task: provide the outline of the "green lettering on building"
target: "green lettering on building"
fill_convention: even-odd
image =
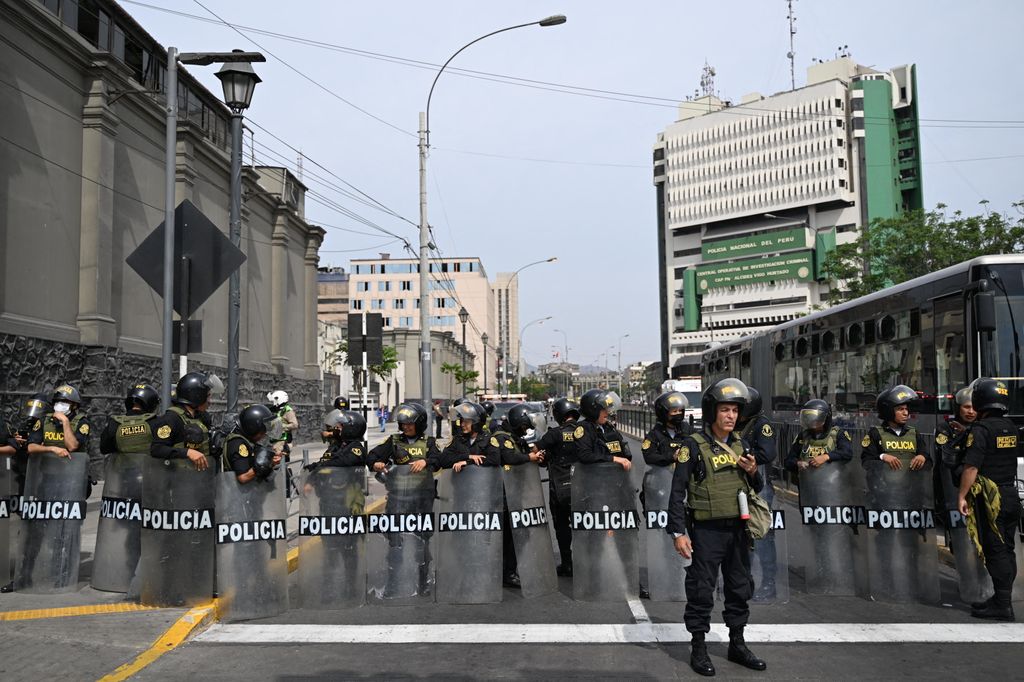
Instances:
[[[814,251],[808,250],[773,257],[748,259],[734,262],[697,266],[696,271],[697,284],[699,291],[704,292],[716,288],[783,280],[811,281],[814,277]]]

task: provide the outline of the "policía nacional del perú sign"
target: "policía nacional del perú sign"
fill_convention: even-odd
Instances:
[[[806,251],[765,258],[753,258],[735,262],[697,266],[697,282],[700,292],[715,288],[773,281],[787,280],[810,281],[813,277],[813,251]]]
[[[806,248],[806,229],[801,227],[794,229],[788,229],[764,234],[752,235],[702,243],[701,248],[703,262],[732,259],[761,254]]]

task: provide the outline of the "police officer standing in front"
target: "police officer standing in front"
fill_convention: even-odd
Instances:
[[[222,471],[234,473],[239,484],[268,480],[284,455],[261,444],[276,416],[264,404],[256,404],[247,407],[240,413],[236,427],[227,437],[224,443],[222,457]]]
[[[957,412],[952,418],[941,423],[937,429],[935,437],[936,457],[952,477],[954,486],[958,486],[963,467],[963,460],[965,452],[965,444],[971,427],[978,417],[972,402],[972,387],[961,388],[954,396]]]
[[[1012,606],[1012,590],[1017,571],[1014,541],[1021,515],[1021,507],[1015,482],[1017,465],[1018,429],[1005,415],[1009,410],[1009,389],[1004,381],[984,377],[975,382],[971,401],[979,417],[967,436],[963,472],[960,479],[958,504],[960,513],[968,520],[968,529],[981,551],[994,588],[994,595],[988,602],[972,605],[971,615],[976,618],[1006,621],[1016,620]]]
[[[765,670],[767,665],[747,648],[743,633],[749,617],[748,601],[752,595],[752,578],[750,570],[750,539],[740,512],[750,492],[761,490],[764,483],[750,448],[735,431],[740,412],[750,399],[748,388],[737,378],[719,380],[705,391],[701,403],[703,428],[684,440],[673,477],[667,531],[673,535],[676,549],[684,558],[692,558],[685,580],[687,602],[684,614],[685,627],[691,634],[691,668],[700,675],[711,676],[716,672],[707,651],[705,636],[710,629],[710,619],[719,570],[723,576],[725,598],[724,619],[729,631],[728,659],[753,670]]]
[[[544,458],[543,465],[547,466],[549,474],[549,503],[559,551],[560,562],[556,570],[558,575],[571,577],[573,573],[572,552],[571,548],[572,536],[571,523],[571,469],[576,460],[575,456],[574,435],[580,415],[579,404],[566,398],[560,398],[552,405],[552,414],[559,427],[552,429],[548,429],[535,446]]]
[[[616,400],[611,392],[601,389],[592,389],[581,396],[580,409],[583,419],[573,432],[576,458],[581,464],[590,464],[604,462],[614,462],[628,472],[631,467],[631,454],[623,436],[609,421],[609,417]]]
[[[80,391],[68,384],[61,384],[54,392],[52,399],[53,411],[37,422],[35,430],[29,435],[27,452],[30,456],[34,454],[50,453],[62,457],[69,457],[71,452],[87,452],[90,426],[79,411],[81,400]]]
[[[210,454],[209,428],[204,417],[209,405],[211,390],[221,385],[218,377],[199,372],[189,372],[178,380],[171,406],[163,415],[153,418],[150,424],[154,435],[149,454],[159,459],[189,459],[198,471],[205,471],[209,465],[207,458]]]
[[[688,406],[688,400],[682,392],[672,391],[660,395],[654,402],[655,417],[657,422],[645,436],[642,445],[642,453],[647,466],[672,466],[676,461],[676,456],[684,438],[692,432],[685,419],[685,410]]]
[[[910,415],[909,404],[918,398],[916,392],[906,385],[898,385],[881,392],[876,401],[879,417],[882,421],[881,427],[871,427],[862,440],[861,459],[862,463],[879,459],[895,471],[906,467],[913,471],[921,470],[931,463],[927,447],[923,438],[915,427],[907,425]]]

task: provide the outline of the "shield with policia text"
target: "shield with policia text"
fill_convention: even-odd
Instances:
[[[437,479],[439,501],[437,547],[437,601],[443,603],[480,604],[501,602],[502,597],[502,480],[500,468],[469,464],[457,472],[451,469],[443,471]]]
[[[573,467],[572,482],[571,526],[573,533],[573,598],[580,601],[616,601],[637,598],[639,586],[639,543],[635,493],[629,474],[617,464],[609,462],[591,464],[576,463]]]
[[[502,476],[511,532],[517,560],[517,570],[521,584],[521,591],[524,598],[531,598],[551,593],[557,590],[557,578],[551,534],[538,465],[532,462],[514,466],[508,465],[502,466]]]

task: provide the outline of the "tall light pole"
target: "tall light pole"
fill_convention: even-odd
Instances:
[[[232,111],[231,127],[232,139],[229,214],[229,239],[236,248],[241,246],[241,218],[242,112],[250,106],[255,87],[261,80],[250,66],[250,62],[265,62],[265,57],[261,53],[236,50],[226,53],[179,53],[171,46],[168,51],[166,87],[168,100],[166,120],[165,179],[164,316],[162,371],[162,394],[165,407],[170,405],[173,292],[173,261],[176,166],[177,91],[177,63],[199,65],[224,64],[216,75],[221,80],[225,102]],[[240,299],[240,272],[236,269],[229,277],[227,409],[229,414],[235,412],[237,408]]]
[[[528,323],[521,329],[517,338],[517,345],[521,348],[522,337],[526,330],[526,329],[535,324],[542,324],[546,321],[552,319],[552,316],[547,316],[545,317],[536,319]],[[506,357],[506,361],[503,365],[503,382],[505,385],[505,392],[508,393],[508,384],[507,371],[508,363]],[[520,376],[518,365],[518,359],[517,362],[517,376]],[[520,386],[521,384],[521,376],[520,378]]]
[[[482,390],[485,395],[487,392],[488,370],[487,369],[487,356],[489,336],[485,331],[481,336],[481,338],[483,349],[483,383]]]
[[[617,360],[618,367],[617,371],[618,375],[618,389],[621,399],[622,385],[622,371],[621,358],[622,340],[629,337],[629,333],[619,336],[618,345],[618,362]]]
[[[505,392],[508,393],[507,374],[507,365],[511,356],[511,342],[510,336],[512,325],[509,292],[512,282],[518,277],[519,273],[528,268],[540,264],[557,262],[557,257],[551,257],[546,259],[535,261],[527,264],[515,270],[509,279],[504,289],[505,309],[505,325],[503,337],[505,356],[502,366],[503,380],[505,387]],[[516,361],[518,369],[519,358],[518,340],[517,343]]]
[[[568,365],[569,362],[569,356],[568,352],[569,350],[566,332],[562,330],[558,329],[554,329],[553,331],[561,333],[563,335],[564,345],[564,351],[563,362]]]
[[[462,325],[462,395],[466,396],[466,379],[465,375],[466,371],[466,326],[469,319],[469,314],[463,305],[458,312],[458,316]]]
[[[429,272],[429,251],[431,247],[430,232],[427,215],[426,162],[429,145],[429,113],[433,90],[440,76],[451,61],[466,48],[486,38],[504,32],[535,25],[545,27],[566,23],[566,17],[562,15],[554,15],[538,21],[511,26],[488,33],[468,43],[453,53],[438,71],[432,83],[428,96],[425,111],[419,114],[419,171],[420,217],[419,233],[420,239],[419,266],[421,346],[420,351],[422,399],[423,405],[428,415],[428,432],[433,418],[432,405],[432,381],[429,300],[428,288]]]

